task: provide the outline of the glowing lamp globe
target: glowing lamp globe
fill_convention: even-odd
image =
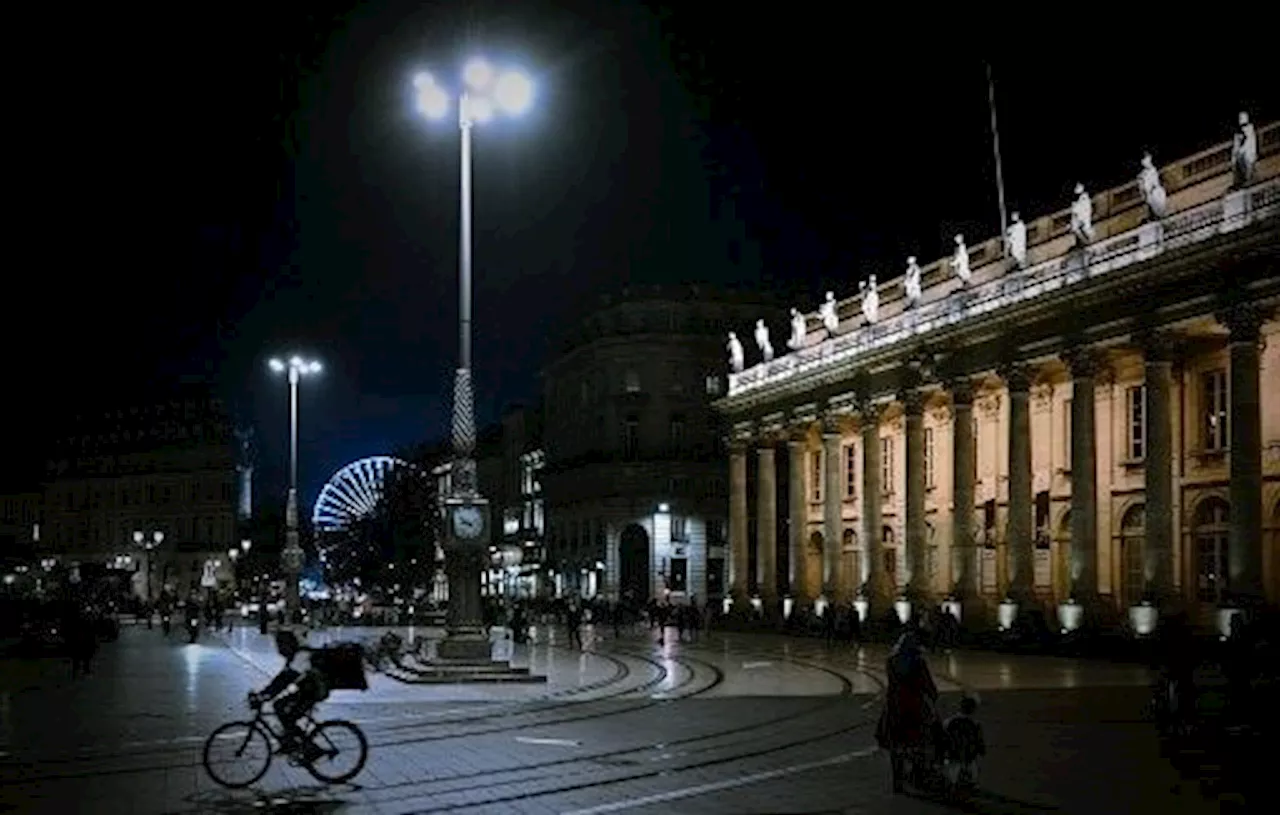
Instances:
[[[532,83],[528,77],[521,73],[513,71],[505,73],[499,77],[494,88],[493,96],[499,106],[506,112],[510,114],[519,114],[527,110],[532,101],[533,91]]]

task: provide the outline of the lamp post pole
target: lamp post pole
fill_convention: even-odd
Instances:
[[[286,519],[285,545],[281,555],[281,563],[285,578],[285,595],[286,620],[295,620],[299,610],[299,577],[304,561],[304,553],[299,544],[297,494],[298,386],[302,375],[318,374],[321,369],[320,363],[294,356],[286,363],[278,359],[270,359],[270,367],[278,373],[286,372],[289,388],[290,418],[289,484],[286,502]]]

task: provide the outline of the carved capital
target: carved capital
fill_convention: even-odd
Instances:
[[[1144,329],[1135,333],[1134,339],[1143,352],[1144,362],[1152,363],[1156,362],[1169,363],[1177,361],[1181,355],[1185,342],[1185,338],[1176,332],[1164,331],[1153,329]]]
[[[951,420],[952,410],[947,404],[937,404],[930,411],[930,416],[935,424],[945,424]]]
[[[902,402],[904,412],[909,415],[914,415],[918,416],[923,414],[924,404],[925,400],[924,395],[918,388],[912,387],[903,387],[897,395],[898,401]]]
[[[836,414],[829,412],[822,417],[822,434],[824,438],[829,438],[834,437],[838,438],[842,435],[840,424],[840,417]]]
[[[1245,302],[1237,302],[1220,309],[1215,316],[1220,323],[1227,327],[1230,333],[1229,342],[1234,343],[1255,343],[1259,341],[1261,326],[1266,322],[1267,316],[1264,310],[1251,303]]]
[[[972,406],[974,399],[974,390],[972,380],[967,376],[958,376],[948,379],[945,384],[951,394],[952,404],[957,405]]]
[[[1031,396],[1034,406],[1038,408],[1043,408],[1049,405],[1052,398],[1054,387],[1052,383],[1046,382],[1041,382],[1032,386],[1031,391]]]
[[[1094,378],[1105,368],[1105,357],[1100,351],[1089,346],[1075,346],[1063,352],[1061,357],[1074,378]]]
[[[996,415],[1000,411],[1002,403],[1001,394],[997,392],[987,392],[975,398],[975,404],[985,417],[990,418]]]
[[[998,368],[998,374],[1005,382],[1009,392],[1025,393],[1030,389],[1031,379],[1030,373],[1025,365],[1015,362],[1004,362]]]
[[[866,427],[867,425],[878,426],[884,414],[884,406],[867,401],[859,406],[857,413],[860,422]]]

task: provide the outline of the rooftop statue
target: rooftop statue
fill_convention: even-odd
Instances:
[[[1092,223],[1093,210],[1090,196],[1086,192],[1083,184],[1079,183],[1075,187],[1074,191],[1077,196],[1071,207],[1071,229],[1080,244],[1086,244],[1092,241],[1094,237],[1094,231]]]
[[[1238,127],[1234,136],[1232,158],[1235,175],[1235,182],[1237,186],[1244,186],[1252,181],[1257,157],[1257,140],[1255,128],[1249,119],[1248,113],[1243,111],[1238,114]]]
[[[1026,238],[1027,234],[1026,225],[1021,219],[1019,212],[1013,212],[1012,221],[1006,229],[1006,245],[1010,256],[1018,267],[1026,266],[1027,252]]]
[[[798,350],[804,347],[807,333],[807,324],[805,315],[795,308],[791,308],[791,334],[786,346],[792,350]]]
[[[754,334],[757,345],[762,353],[763,361],[767,363],[772,361],[774,356],[774,351],[770,341],[769,331],[763,319],[758,319],[756,325]]]
[[[728,339],[727,348],[729,352],[731,371],[735,373],[742,373],[744,366],[744,351],[741,343],[737,337],[735,332],[729,332]]]
[[[904,289],[908,307],[914,307],[918,305],[922,296],[922,286],[921,281],[922,273],[915,256],[909,256],[908,265],[904,281]]]
[[[1142,169],[1137,179],[1145,202],[1154,216],[1158,218],[1163,218],[1167,210],[1167,194],[1160,181],[1159,172],[1155,166],[1151,155],[1148,153],[1143,156],[1141,163]]]
[[[973,272],[969,271],[969,248],[964,245],[964,235],[956,235],[956,249],[955,254],[951,256],[951,268],[956,272],[956,277],[960,278],[960,283],[966,286],[969,285],[969,279],[973,277]]]
[[[869,283],[865,282],[859,285],[862,296],[862,301],[861,305],[863,314],[868,324],[874,324],[878,318],[878,312],[879,300],[875,275],[870,275]]]
[[[824,327],[830,336],[834,336],[837,332],[839,324],[839,320],[836,303],[833,292],[828,291],[824,302],[819,309],[819,314]]]

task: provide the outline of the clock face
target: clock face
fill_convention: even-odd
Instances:
[[[460,539],[474,539],[480,537],[484,530],[484,523],[483,514],[480,508],[475,506],[460,506],[455,509],[452,516],[454,535]]]

